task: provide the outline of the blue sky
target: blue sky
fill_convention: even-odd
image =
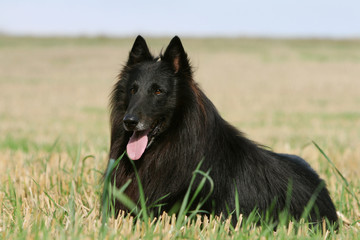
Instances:
[[[277,37],[326,37],[335,38],[360,37],[360,0],[245,0],[223,0],[219,1],[203,0],[194,1],[188,0],[169,1],[161,0],[136,0],[132,1],[110,0],[97,1],[93,0],[62,0],[35,0],[31,1],[21,0],[0,0],[0,32],[21,35],[87,35],[132,36],[138,34],[150,36],[168,36],[177,34],[183,36],[254,36]]]

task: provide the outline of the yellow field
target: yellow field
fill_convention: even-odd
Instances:
[[[132,45],[133,39],[82,38],[74,39],[50,38],[45,39],[2,37],[0,43],[0,237],[41,238],[47,235],[54,237],[82,237],[95,238],[99,235],[100,213],[101,173],[105,170],[109,145],[108,100],[111,89]],[[195,71],[195,79],[217,107],[224,118],[245,132],[249,138],[270,147],[275,151],[301,155],[315,168],[326,181],[332,197],[345,222],[340,230],[343,238],[359,236],[360,205],[356,198],[360,197],[360,41],[232,39],[182,39]],[[345,184],[311,142],[316,141],[348,181],[351,194],[346,190]],[[169,43],[170,39],[152,39],[148,41],[151,51],[157,54]],[[125,236],[126,221],[122,218],[111,222],[113,238],[117,231]],[[167,232],[163,237],[175,237]]]

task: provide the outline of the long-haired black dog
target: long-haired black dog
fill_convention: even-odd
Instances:
[[[162,210],[168,211],[177,203],[182,200],[189,186],[194,171],[202,160],[201,170],[205,172],[209,171],[213,182],[213,192],[201,209],[210,213],[227,215],[235,210],[238,203],[242,214],[248,215],[255,209],[260,213],[271,212],[273,219],[277,220],[280,212],[286,210],[294,219],[299,219],[312,196],[316,199],[308,217],[310,221],[319,222],[325,217],[331,222],[337,222],[336,210],[323,181],[304,159],[294,155],[280,154],[265,149],[247,138],[239,131],[222,118],[212,103],[199,88],[192,78],[192,69],[181,42],[177,36],[173,38],[163,54],[155,58],[150,52],[144,39],[139,35],[135,41],[126,64],[119,75],[119,81],[115,84],[111,97],[111,136],[110,159],[117,159],[126,150],[126,154],[111,176],[111,181],[119,188],[129,180],[132,180],[125,192],[135,203],[139,201],[139,191],[133,165],[136,166],[148,206],[162,198]],[[199,194],[199,200],[206,196],[210,188],[208,183]],[[116,210],[128,210],[119,201],[115,205]],[[195,181],[199,184],[200,177]],[[193,190],[197,187],[194,183]]]

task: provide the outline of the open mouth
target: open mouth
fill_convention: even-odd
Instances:
[[[148,143],[146,147],[147,150],[151,145],[153,142],[155,138],[160,132],[163,121],[159,121],[161,120],[157,121],[153,124],[151,128],[152,130],[147,134],[150,141]]]
[[[145,151],[147,149],[152,145],[156,137],[160,132],[163,121],[164,120],[158,120],[151,125],[150,129],[139,131],[133,131],[133,133],[129,140],[128,144],[127,145],[127,154],[129,158],[133,160],[137,160],[141,158],[141,157]]]

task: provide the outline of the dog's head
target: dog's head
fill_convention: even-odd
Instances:
[[[173,113],[178,105],[177,99],[179,88],[187,78],[191,78],[191,68],[185,52],[181,42],[177,36],[173,38],[163,54],[158,57],[153,57],[149,50],[145,41],[141,36],[137,36],[129,55],[128,61],[121,73],[119,81],[115,86],[112,97],[111,108],[112,106],[112,125],[117,124],[116,128],[123,127],[131,136],[127,144],[127,153],[130,159],[136,160],[140,159],[146,149],[155,141],[157,137],[167,129],[173,116]],[[122,127],[119,120],[114,118],[121,118]]]

